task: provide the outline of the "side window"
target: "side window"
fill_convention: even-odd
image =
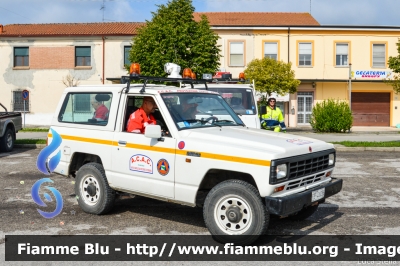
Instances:
[[[298,64],[300,66],[312,66],[312,43],[306,43],[301,42],[298,46],[298,55],[299,53]]]
[[[346,43],[336,43],[336,66],[348,66],[348,60],[349,48],[348,50],[349,45]]]
[[[131,63],[129,59],[129,53],[131,49],[131,46],[124,46],[124,65],[130,65]]]
[[[91,48],[89,47],[84,46],[80,47],[75,47],[75,66],[91,66]]]
[[[105,93],[69,93],[66,97],[63,104],[62,108],[58,116],[59,123],[60,122],[70,123],[87,124],[105,126],[108,122],[109,114],[112,98],[112,93]]]
[[[268,57],[273,59],[278,60],[278,43],[276,42],[264,42],[264,57]]]
[[[372,44],[372,67],[383,68],[387,67],[386,66],[386,45],[384,44]]]
[[[14,67],[20,67],[29,66],[29,47],[14,47]]]
[[[125,111],[125,118],[124,127],[122,131],[127,131],[128,123],[129,123],[129,119],[132,113],[136,112],[142,105],[144,100],[143,96],[132,96],[134,97],[130,97],[127,99],[127,103]],[[165,122],[165,120],[158,108],[157,107],[152,115],[156,121],[157,125],[160,125],[163,133],[169,132],[168,128]],[[169,133],[164,135],[165,136],[169,137],[171,136]],[[155,100],[154,98],[154,102],[156,102]]]
[[[245,65],[244,60],[244,42],[242,41],[231,41],[233,42],[229,42],[229,53],[230,51],[229,64],[231,66],[243,66]]]

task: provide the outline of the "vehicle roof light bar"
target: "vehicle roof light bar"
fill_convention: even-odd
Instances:
[[[130,86],[131,81],[136,80],[143,80],[144,82],[143,86],[140,92],[144,94],[146,86],[148,82],[148,81],[163,82],[173,82],[186,84],[190,84],[192,88],[194,88],[193,84],[204,84],[205,88],[208,89],[208,88],[207,84],[208,80],[198,79],[195,80],[190,78],[171,78],[163,77],[143,76],[139,76],[141,75],[134,76],[131,75],[127,76],[122,76],[120,80],[121,84],[126,83],[127,87],[125,91],[127,93],[129,92]],[[106,79],[109,80],[119,80],[117,79]]]
[[[107,80],[114,81],[120,80],[121,84],[127,83],[127,86],[124,93],[129,93],[131,81],[136,80],[143,80],[143,86],[139,93],[144,93],[148,81],[165,82],[174,82],[182,84],[190,84],[192,89],[194,88],[193,84],[203,84],[208,91],[207,83],[210,80],[202,79],[196,79],[196,74],[192,72],[190,68],[185,68],[184,72],[183,77],[179,74],[180,66],[172,63],[167,63],[164,65],[164,69],[167,74],[169,74],[169,77],[164,77],[142,76],[140,74],[140,65],[137,63],[132,63],[130,67],[130,72],[129,76],[123,76],[119,79],[115,78],[107,78]]]

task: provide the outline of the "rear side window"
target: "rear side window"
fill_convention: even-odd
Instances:
[[[60,112],[58,116],[58,121],[67,123],[88,124],[93,125],[104,126],[108,124],[110,108],[112,99],[112,93],[105,93],[71,93],[67,94]]]

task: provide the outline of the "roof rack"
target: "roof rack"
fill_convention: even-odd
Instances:
[[[250,80],[246,79],[248,80],[240,79],[231,79],[215,78],[211,79],[213,80],[208,80],[209,83],[239,83],[250,84]]]
[[[191,84],[191,88],[194,88],[193,84],[204,84],[206,89],[208,89],[207,84],[208,80],[202,79],[179,78],[154,77],[152,76],[143,76],[135,74],[132,74],[128,76],[121,76],[121,78],[106,78],[107,80],[114,81],[118,81],[122,84],[126,83],[127,85],[125,92],[125,93],[129,93],[131,81],[136,80],[143,80],[143,86],[141,90],[140,89],[140,93],[144,93],[148,81],[165,82],[177,82],[185,84]]]

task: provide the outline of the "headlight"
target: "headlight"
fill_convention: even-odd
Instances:
[[[286,177],[287,173],[287,165],[285,164],[281,164],[276,167],[277,176],[276,174],[277,179],[281,179]]]
[[[336,154],[333,153],[329,154],[329,160],[328,165],[333,165],[335,162],[335,155]]]

